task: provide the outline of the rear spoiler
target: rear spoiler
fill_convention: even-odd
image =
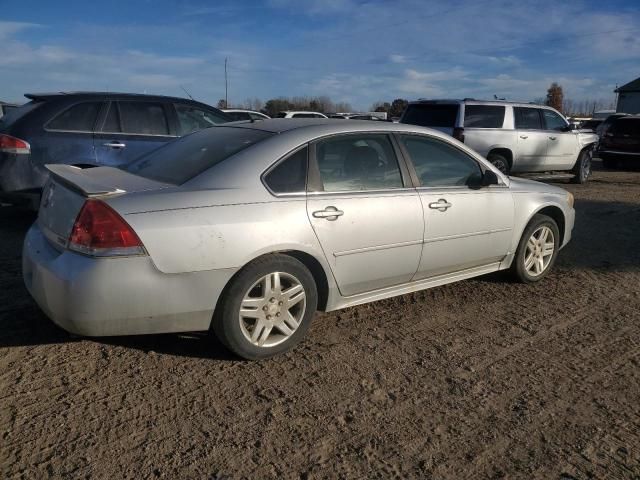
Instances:
[[[116,187],[104,184],[91,178],[86,173],[92,169],[84,169],[75,166],[63,164],[48,164],[44,166],[55,178],[74,190],[79,192],[88,197],[93,196],[115,194],[125,193],[125,191]]]

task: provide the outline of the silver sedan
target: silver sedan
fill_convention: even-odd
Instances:
[[[569,242],[574,222],[573,196],[564,189],[505,176],[474,151],[442,133],[416,126],[382,122],[274,119],[215,127],[184,137],[120,169],[108,167],[84,169],[66,165],[49,165],[50,179],[43,193],[38,219],[26,236],[23,253],[23,281],[39,305],[56,324],[75,334],[95,336],[212,330],[231,351],[247,359],[266,358],[291,348],[302,339],[316,310],[335,310],[508,269],[522,282],[537,282],[550,272],[559,250]]]

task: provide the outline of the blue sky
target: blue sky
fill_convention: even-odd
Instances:
[[[229,102],[242,103],[246,98],[306,95],[328,95],[335,101],[348,101],[356,108],[367,109],[374,101],[424,97],[439,98],[463,97],[492,98],[494,94],[513,100],[531,100],[543,96],[552,80],[564,86],[565,96],[575,100],[614,99],[613,88],[640,76],[640,0],[560,1],[453,0],[447,1],[409,0],[341,0],[99,1],[28,1],[0,0],[0,100],[20,100],[26,91],[87,90],[131,91],[184,96],[181,85],[198,99],[214,105],[224,94],[223,58],[229,57]]]

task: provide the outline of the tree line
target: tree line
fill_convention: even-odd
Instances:
[[[591,117],[593,113],[599,110],[615,110],[616,105],[613,101],[602,99],[588,99],[577,101],[570,99],[564,98],[563,87],[554,81],[547,90],[546,98],[542,99],[536,99],[534,103],[543,103],[561,112],[566,116],[575,117]]]

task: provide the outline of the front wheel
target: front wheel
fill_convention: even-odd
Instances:
[[[553,219],[545,215],[536,214],[525,230],[520,241],[511,267],[511,271],[515,278],[524,283],[533,283],[539,281],[546,276],[554,265],[561,242],[558,226]]]
[[[227,348],[240,357],[251,360],[264,359],[286,351],[294,347],[305,335],[317,306],[317,290],[313,277],[307,268],[298,260],[287,255],[273,254],[258,259],[246,266],[232,279],[230,284],[225,290],[214,315],[212,325],[214,333]]]
[[[592,166],[592,149],[586,149],[581,152],[575,165],[572,172],[574,176],[571,183],[582,184],[586,183],[588,179],[591,174]]]

